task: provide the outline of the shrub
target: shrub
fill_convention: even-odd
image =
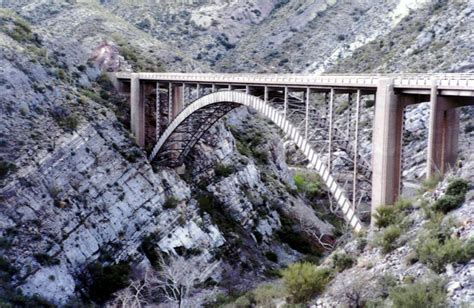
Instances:
[[[153,233],[143,239],[139,249],[147,258],[150,262],[151,265],[155,267],[159,264],[160,259],[160,255],[155,248],[157,244],[159,237],[157,233]]]
[[[255,150],[254,152],[253,150],[253,155],[257,162],[258,163],[264,165],[269,163],[269,158],[268,153],[264,150]]]
[[[464,261],[466,261],[470,260],[474,258],[474,238],[470,238],[465,244],[463,248],[464,257]]]
[[[463,179],[456,178],[450,181],[446,190],[445,195],[437,199],[433,205],[433,209],[441,212],[446,213],[457,208],[462,205],[465,199],[465,195],[469,189],[469,182]]]
[[[1,180],[6,177],[12,172],[14,172],[17,168],[15,164],[10,162],[4,161],[0,159],[0,180]]]
[[[297,303],[308,301],[310,299],[314,296],[320,294],[331,280],[331,272],[329,269],[319,268],[310,263],[304,262],[302,263],[296,263],[289,265],[286,269],[282,270],[282,275],[284,284],[289,297],[292,302]]]
[[[114,90],[114,86],[109,77],[106,73],[101,73],[99,77],[97,78],[97,82],[101,87],[104,90],[108,92],[112,91]]]
[[[442,179],[442,175],[439,173],[437,173],[432,176],[422,181],[421,186],[421,192],[431,191],[435,189],[438,184]]]
[[[177,206],[179,202],[179,201],[176,197],[172,196],[172,197],[167,198],[164,204],[163,203],[163,208],[166,209],[175,209]]]
[[[0,281],[3,280],[10,280],[11,276],[15,274],[17,271],[17,269],[11,265],[11,263],[5,258],[1,256],[0,257]]]
[[[78,127],[80,123],[79,117],[75,114],[71,114],[60,120],[59,125],[64,129],[67,131],[71,132],[77,130]]]
[[[383,228],[395,223],[398,215],[397,211],[395,207],[390,205],[388,206],[381,206],[377,208],[375,214],[374,213],[373,217],[375,220],[375,225],[380,228]]]
[[[382,206],[376,209],[376,213],[373,216],[376,221],[375,225],[382,228],[387,227],[390,225],[398,224],[402,223],[402,222],[412,205],[411,201],[406,199],[398,199],[394,205]]]
[[[348,268],[352,267],[354,263],[354,259],[352,257],[345,253],[335,253],[332,258],[333,266],[337,272],[341,272]]]
[[[55,75],[58,79],[63,80],[63,81],[67,79],[67,77],[66,73],[63,69],[59,68],[58,67],[55,71]]]
[[[280,298],[284,297],[284,290],[279,286],[269,284],[267,285],[261,285],[251,292],[251,298],[253,303],[258,306],[270,307],[274,304],[274,300]]]
[[[113,293],[127,286],[129,277],[131,270],[129,264],[124,262],[107,266],[103,266],[99,263],[92,263],[87,268],[90,280],[88,284],[88,293],[90,298],[95,302],[101,304],[107,301]]]
[[[469,189],[469,182],[463,179],[457,178],[452,180],[451,180],[446,190],[446,195],[456,196],[459,195],[465,195]]]
[[[78,65],[77,68],[80,72],[84,72],[87,68],[85,65],[81,64],[82,65]]]
[[[235,172],[235,171],[234,167],[230,166],[227,166],[223,164],[217,164],[214,169],[215,175],[218,177],[227,177],[230,175]]]
[[[265,257],[270,261],[276,263],[278,262],[278,257],[275,253],[271,251],[267,251],[266,253],[265,251]]]
[[[246,143],[241,142],[237,140],[236,143],[236,148],[240,154],[247,157],[251,157],[252,155],[252,151]]]
[[[464,201],[464,196],[459,195],[455,196],[448,195],[444,195],[436,200],[433,205],[433,209],[440,212],[446,213],[459,207]]]
[[[396,240],[397,240],[401,233],[401,228],[395,225],[390,225],[381,232],[377,237],[375,243],[382,248],[382,252],[384,253],[388,253],[395,249],[397,246]]]
[[[469,241],[463,246],[461,240],[447,236],[443,236],[437,233],[435,233],[428,236],[420,237],[415,248],[416,253],[419,260],[435,272],[440,273],[444,271],[446,264],[458,262],[465,262],[469,260],[474,256],[473,247],[473,240]]]
[[[444,283],[439,279],[434,279],[428,282],[410,283],[398,287],[392,288],[389,294],[389,298],[393,301],[394,307],[414,308],[425,307],[446,307],[446,293],[444,289]]]
[[[319,176],[315,174],[311,173],[297,173],[294,177],[294,181],[298,192],[303,194],[310,198],[316,197],[321,191],[321,182]]]
[[[39,253],[34,255],[35,258],[38,263],[43,266],[48,266],[59,265],[60,263],[60,261],[59,260],[48,255],[43,253]]]

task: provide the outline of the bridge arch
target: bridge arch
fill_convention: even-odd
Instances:
[[[237,107],[242,106],[246,106],[254,109],[277,125],[298,147],[310,163],[310,167],[318,173],[334,198],[342,211],[346,220],[356,232],[362,231],[362,225],[345,193],[335,180],[317,153],[307,141],[289,121],[284,116],[281,112],[274,108],[258,97],[241,92],[235,91],[219,91],[204,96],[194,101],[181,111],[173,120],[160,137],[153,149],[149,157],[150,162],[155,160],[163,150],[167,142],[173,142],[171,136],[188,120],[192,119],[193,115],[210,107],[221,107],[213,119],[205,124],[211,126],[226,114]],[[199,139],[205,132],[195,137]],[[191,149],[197,141],[197,140],[191,145]]]

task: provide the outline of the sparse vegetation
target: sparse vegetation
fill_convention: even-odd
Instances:
[[[87,270],[87,275],[88,275],[86,283],[90,299],[97,303],[102,304],[106,302],[111,296],[115,292],[127,286],[131,270],[129,264],[125,262],[106,266],[104,266],[97,262],[88,265]]]
[[[442,222],[443,216],[437,215],[427,223],[426,223],[422,234],[420,235],[415,243],[414,247],[418,260],[425,264],[435,272],[440,273],[444,271],[447,264],[452,263],[463,263],[468,261],[474,257],[473,244],[474,240],[470,240],[463,244],[461,240],[456,237],[452,234],[454,226],[454,223],[451,219],[444,223]]]
[[[60,121],[59,123],[61,127],[67,131],[71,132],[77,130],[78,127],[80,123],[80,120],[78,115],[74,113],[71,113]]]
[[[384,228],[392,225],[396,225],[401,224],[406,216],[412,208],[412,204],[411,200],[405,199],[400,198],[394,205],[381,206],[376,209],[376,213],[372,216],[375,220],[375,225],[380,228]]]
[[[167,198],[164,204],[163,203],[163,208],[166,209],[174,209],[178,206],[179,200],[174,196],[170,196],[172,197]]]
[[[38,263],[43,266],[49,266],[56,265],[60,264],[60,261],[57,259],[46,254],[42,253],[39,253],[34,255],[35,258]]]
[[[235,300],[236,301],[231,302],[229,306],[234,307],[245,307],[258,306],[269,307],[274,305],[274,300],[279,299],[284,297],[284,290],[282,286],[278,285],[269,284],[265,284],[259,286],[255,289],[246,293]]]
[[[333,266],[337,272],[341,272],[348,268],[352,267],[354,263],[354,259],[352,257],[345,253],[335,253],[332,258]]]
[[[421,186],[421,192],[431,191],[435,189],[438,184],[442,179],[442,175],[439,173],[437,173],[432,176],[422,181]]]
[[[390,290],[389,297],[392,301],[395,307],[413,308],[426,307],[446,307],[446,292],[444,288],[444,284],[441,279],[437,278],[426,282],[410,283],[401,286],[395,287]]]
[[[215,175],[218,177],[227,177],[230,175],[235,172],[235,168],[233,166],[221,164],[217,164],[214,168]]]
[[[20,43],[30,43],[35,41],[33,33],[29,24],[26,20],[11,12],[3,9],[0,13],[0,27],[1,31],[5,33],[13,39]]]
[[[146,72],[146,71],[153,72],[164,72],[164,65],[155,57],[151,56],[151,57],[137,49],[129,42],[128,42],[122,37],[118,35],[113,35],[113,38],[116,43],[120,53],[132,66],[135,71],[139,71]]]
[[[441,212],[446,213],[457,208],[462,205],[465,199],[465,195],[469,188],[469,184],[466,180],[462,179],[452,179],[449,183],[444,195],[437,199],[433,205],[433,209]]]
[[[265,257],[270,261],[275,263],[278,262],[278,257],[275,253],[271,251],[267,251],[266,253],[265,251]]]
[[[10,173],[15,171],[17,168],[15,164],[11,162],[1,160],[1,157],[0,159],[0,181],[7,177]]]
[[[390,225],[384,229],[378,234],[376,238],[375,243],[382,248],[382,252],[384,253],[388,253],[398,247],[397,239],[398,239],[402,232],[401,228],[395,225]]]
[[[321,192],[321,181],[319,177],[316,173],[306,172],[297,172],[294,177],[294,181],[298,192],[305,195],[306,197],[311,198],[317,197]]]
[[[282,270],[282,277],[286,291],[291,302],[296,303],[302,303],[321,293],[332,278],[332,272],[328,269],[322,268],[318,268],[313,264],[306,262],[290,264],[286,269]]]
[[[157,233],[153,233],[148,236],[147,236],[143,239],[139,249],[148,259],[152,266],[156,267],[159,263],[160,259],[160,256],[156,249],[155,250],[156,243],[158,239],[158,235]]]

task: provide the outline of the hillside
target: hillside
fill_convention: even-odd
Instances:
[[[433,295],[440,305],[456,307],[474,302],[472,247],[474,207],[473,108],[462,108],[459,166],[446,177],[424,181],[428,112],[427,104],[410,107],[406,115],[404,178],[406,198],[400,201],[392,220],[361,235],[352,234],[337,211],[331,211],[329,195],[316,174],[296,162],[294,148],[273,125],[246,108],[239,108],[215,126],[193,150],[182,169],[151,166],[145,152],[133,144],[129,129],[127,98],[118,95],[106,73],[116,71],[223,72],[472,72],[474,65],[472,18],[474,6],[470,1],[388,0],[383,1],[283,0],[144,1],[143,5],[120,1],[72,1],[23,0],[0,2],[0,227],[0,305],[15,307],[105,305],[133,306],[135,298],[149,304],[196,306],[242,307],[300,302],[320,307],[373,305],[380,308],[397,302],[398,298],[411,298],[410,286],[423,293],[425,280],[436,286]],[[305,261],[311,277],[318,277],[315,287],[301,298],[290,292],[282,268],[290,276],[292,263]],[[163,268],[173,270],[173,276],[185,277],[175,283],[185,287],[178,298],[162,290]],[[453,181],[461,186],[455,209],[447,211],[436,208]],[[366,124],[362,147],[370,155],[370,125]],[[369,123],[373,107],[364,108],[363,121]],[[418,248],[423,240],[430,241],[431,247]],[[344,122],[344,110],[337,123]]]

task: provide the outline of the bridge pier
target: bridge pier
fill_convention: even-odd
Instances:
[[[430,111],[429,132],[428,145],[427,168],[426,175],[428,179],[438,173],[442,174],[455,165],[457,157],[459,133],[459,110],[455,108],[460,106],[454,99],[446,96],[439,96],[436,85],[433,85],[431,90],[430,105]]]
[[[373,128],[373,153],[372,161],[373,165],[372,186],[372,214],[375,213],[376,209],[383,205],[393,204],[398,196],[400,187],[401,140],[402,136],[402,118],[404,105],[401,96],[395,95],[393,81],[392,79],[380,79],[377,89],[375,107],[375,112]]]
[[[145,107],[144,98],[143,87],[137,74],[133,73],[131,79],[130,94],[131,122],[130,120],[131,130],[137,144],[138,145],[143,148],[145,145]]]

